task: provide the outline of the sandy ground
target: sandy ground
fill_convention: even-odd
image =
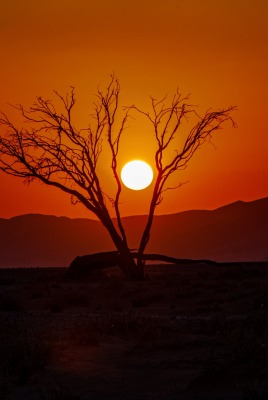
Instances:
[[[268,399],[268,263],[211,266],[205,265],[156,265],[147,267],[147,279],[143,282],[126,282],[114,268],[98,276],[93,276],[85,281],[72,282],[65,278],[65,269],[0,269],[0,399],[54,400],[155,399],[200,399],[204,400],[237,399]]]

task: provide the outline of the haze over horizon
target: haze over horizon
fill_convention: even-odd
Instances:
[[[268,67],[268,1],[228,0],[220,2],[191,0],[185,2],[174,0],[148,2],[133,0],[126,2],[121,0],[96,2],[83,0],[59,2],[49,0],[42,2],[12,0],[2,4],[0,19],[2,62],[0,66],[0,79],[1,87],[0,110],[13,115],[13,110],[7,104],[22,104],[30,107],[38,95],[54,100],[53,89],[65,95],[70,86],[74,86],[76,90],[78,126],[87,126],[97,86],[106,87],[110,75],[114,71],[120,82],[121,88],[120,106],[134,104],[146,110],[150,108],[149,96],[162,97],[167,94],[172,96],[178,87],[183,96],[191,92],[191,103],[199,106],[200,115],[209,108],[216,109],[234,105],[239,109],[232,116],[239,127],[224,126],[222,131],[216,133],[212,145],[206,144],[194,156],[186,170],[181,172],[176,183],[189,182],[179,189],[166,192],[163,201],[156,211],[157,215],[162,215],[197,209],[213,209],[239,200],[248,201],[268,196],[267,127]],[[96,218],[89,211],[80,205],[72,206],[67,195],[37,183],[26,186],[21,180],[0,173],[0,217],[6,218],[29,213],[63,215],[73,218]],[[119,165],[134,158],[141,158],[153,165],[154,161],[147,126],[143,120],[135,119],[125,133]],[[146,214],[149,208],[150,188],[138,193],[124,188],[122,197],[121,210],[123,216]],[[104,169],[103,178],[109,187],[110,182]]]
[[[193,211],[215,211],[222,208],[230,206],[234,204],[245,203],[249,203],[256,202],[268,199],[268,195],[267,197],[263,197],[247,201],[246,201],[239,199],[234,201],[230,203],[223,204],[217,207],[209,208],[199,208],[187,209],[176,212],[166,213],[160,213],[156,212],[154,216],[167,216],[177,214],[185,213]],[[23,216],[30,215],[40,215],[47,216],[60,217],[72,219],[86,219],[96,221],[98,221],[97,217],[93,214],[91,213],[90,212],[88,216],[81,217],[71,216],[60,214],[56,215],[58,214],[53,213],[49,214],[36,212],[31,212],[29,213],[19,214],[7,217],[2,217],[0,214],[0,219],[10,219]],[[144,213],[142,214],[124,215],[123,218],[129,218],[134,217],[145,216],[148,214]]]

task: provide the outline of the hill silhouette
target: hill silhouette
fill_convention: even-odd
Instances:
[[[169,215],[155,216],[150,241],[146,252],[160,253],[179,258],[208,259],[219,261],[268,261],[268,197],[250,202],[238,201],[214,210],[192,210]],[[36,214],[28,214],[6,219],[0,219],[0,267],[39,267],[68,266],[76,256],[101,251],[114,250],[113,243],[99,221],[88,219],[74,219]],[[129,245],[133,248],[137,248],[138,240],[146,222],[146,216],[132,216],[123,218],[129,240]]]

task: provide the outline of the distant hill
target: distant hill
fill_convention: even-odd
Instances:
[[[268,197],[251,202],[245,202],[239,201],[211,211],[205,210],[194,210],[169,215],[155,216],[150,242],[146,252],[161,253],[180,258],[203,258],[220,261],[268,261]],[[75,219],[35,214],[29,214],[6,219],[0,219],[0,267],[68,266],[75,256],[89,253],[114,249],[113,244],[105,230],[99,222],[91,219]],[[133,248],[137,247],[139,238],[146,221],[146,216],[134,216],[123,218],[129,240],[129,245]]]

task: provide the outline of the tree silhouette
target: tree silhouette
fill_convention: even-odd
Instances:
[[[27,109],[20,105],[14,107],[19,111],[25,122],[22,128],[17,128],[5,113],[1,113],[0,122],[0,169],[6,173],[23,179],[28,183],[38,180],[50,186],[56,187],[70,195],[73,202],[80,202],[90,211],[96,215],[108,232],[120,256],[120,266],[126,277],[132,279],[142,279],[144,275],[144,254],[150,235],[155,209],[162,200],[164,191],[171,189],[167,185],[168,178],[176,172],[185,168],[195,152],[203,143],[211,139],[214,132],[222,127],[224,122],[229,121],[234,124],[231,113],[236,107],[230,107],[216,111],[208,111],[201,118],[197,113],[195,107],[188,103],[189,99],[176,92],[169,105],[166,97],[160,100],[151,98],[152,112],[146,112],[135,106],[124,107],[120,122],[115,121],[118,114],[120,86],[117,78],[113,74],[105,91],[98,88],[89,126],[83,129],[77,129],[73,121],[73,114],[76,103],[74,88],[64,97],[55,91],[62,107],[59,112],[51,101],[38,97],[32,107]],[[121,138],[126,126],[129,115],[134,112],[144,116],[152,126],[157,147],[155,154],[155,165],[157,172],[152,194],[147,221],[139,246],[137,259],[134,258],[129,247],[120,212],[120,198],[122,187],[117,164]],[[112,172],[116,183],[116,192],[113,197],[104,192],[98,169],[104,142],[108,145]],[[113,219],[107,206],[107,201],[112,202],[117,219]],[[190,117],[196,120],[190,130],[188,124]],[[170,150],[172,146],[176,148],[173,154]],[[178,132],[183,126],[183,133]],[[185,134],[185,127],[190,131]]]

